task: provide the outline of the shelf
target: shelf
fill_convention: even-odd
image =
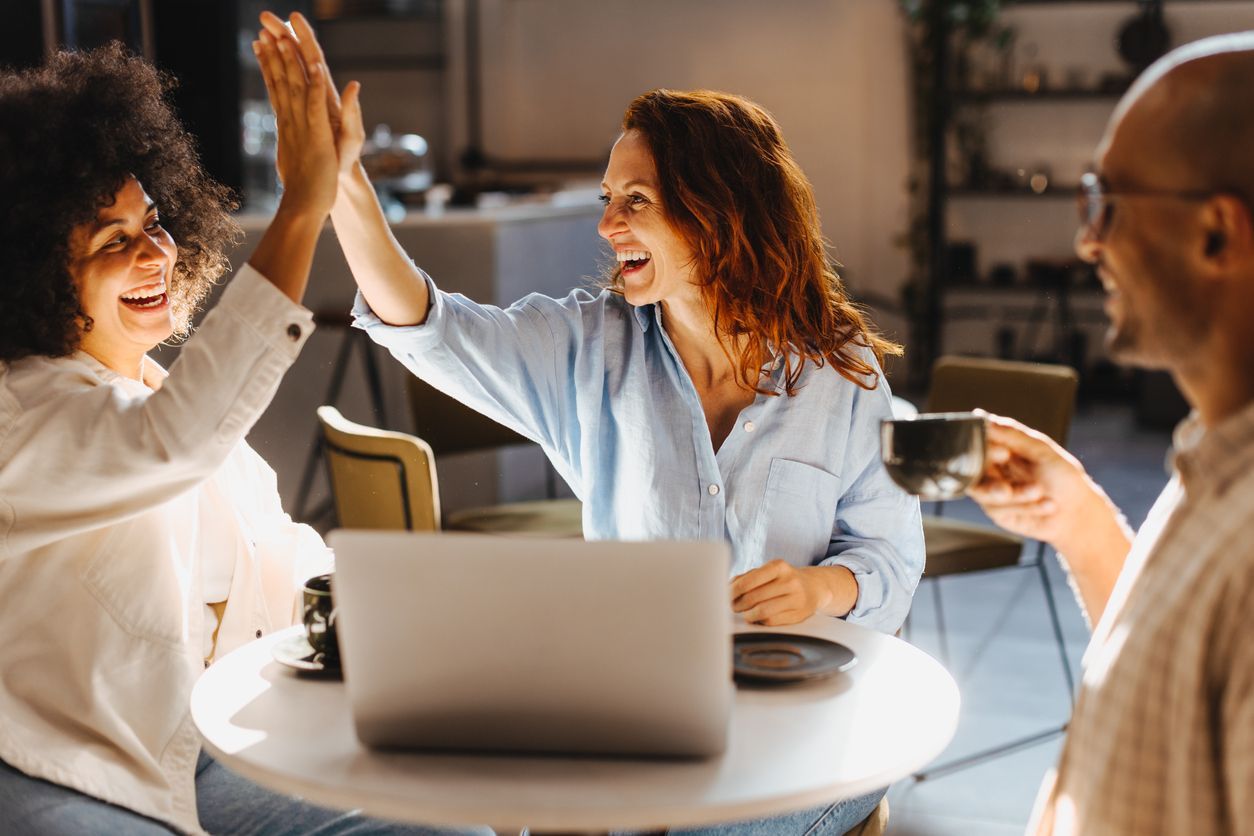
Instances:
[[[1003,0],[1005,9],[1021,6],[1037,7],[1090,5],[1123,6],[1134,6],[1139,4],[1139,0]],[[1221,3],[1234,2],[1234,0],[1164,0],[1165,5],[1172,6],[1195,5],[1202,5],[1210,3]],[[1238,0],[1243,3],[1249,0]]]
[[[1078,183],[1060,186],[1052,186],[1043,192],[1036,192],[1030,189],[1007,187],[1003,188],[995,187],[949,186],[947,190],[950,197],[1000,199],[1004,198],[1025,199],[1056,199],[1065,198],[1074,201],[1078,188]]]
[[[360,21],[383,20],[391,22],[411,20],[438,21],[443,19],[443,0],[378,0],[314,0],[311,17],[319,24],[334,24],[344,21]]]
[[[396,70],[417,71],[441,71],[446,69],[447,62],[444,56],[431,56],[379,55],[368,56],[339,57],[330,62],[336,72],[357,70],[364,71]]]
[[[1034,92],[1012,88],[992,90],[969,90],[955,91],[954,97],[957,102],[980,104],[998,102],[1012,103],[1041,102],[1067,102],[1088,101],[1099,102],[1114,101],[1121,97],[1128,88],[1124,85],[1116,89],[1072,88],[1047,88]]]
[[[944,287],[946,294],[951,295],[965,293],[1007,297],[1044,296],[1048,298],[1056,298],[1058,292],[1055,288],[1018,282],[1011,284],[994,284],[987,282],[973,282],[968,281],[947,283]],[[1083,283],[1067,286],[1068,294],[1077,297],[1103,297],[1105,292],[1100,284]]]

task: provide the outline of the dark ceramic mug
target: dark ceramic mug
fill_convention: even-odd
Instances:
[[[313,577],[306,581],[302,593],[302,617],[307,641],[315,653],[315,658],[330,664],[339,664],[339,648],[336,632],[337,609],[335,608],[332,591],[334,573],[329,573]]]
[[[887,419],[881,423],[881,457],[887,471],[893,481],[908,492],[928,501],[958,498],[980,477],[984,466],[986,433],[985,418],[972,412],[953,413],[923,413],[911,418]]]

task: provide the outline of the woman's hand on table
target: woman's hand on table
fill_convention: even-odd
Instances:
[[[850,571],[842,566],[797,567],[779,558],[733,578],[731,586],[733,612],[741,613],[748,622],[768,626],[780,626],[798,623],[819,612],[835,616],[845,616],[857,601],[857,583]]]

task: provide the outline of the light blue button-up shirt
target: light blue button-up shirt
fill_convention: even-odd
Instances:
[[[919,503],[891,482],[879,460],[879,423],[891,414],[889,388],[883,379],[876,390],[863,390],[828,366],[806,365],[796,396],[785,396],[782,366],[769,370],[778,395],[760,395],[740,413],[733,429],[716,453],[695,387],[662,324],[658,305],[633,307],[615,293],[577,290],[560,300],[533,293],[505,310],[439,291],[428,278],[433,303],[424,325],[395,327],[378,320],[359,293],[354,310],[355,324],[428,383],[540,444],[555,467],[583,503],[583,529],[588,539],[720,539],[732,545],[734,575],[779,557],[797,566],[842,565],[853,571],[860,593],[849,620],[891,633],[902,624],[925,561]]]

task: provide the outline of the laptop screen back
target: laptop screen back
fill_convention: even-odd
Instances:
[[[711,755],[724,749],[732,697],[728,550],[725,544],[706,542],[593,542],[455,534],[337,531],[328,538],[338,557],[334,586],[345,677],[359,737],[371,746],[676,756]]]

